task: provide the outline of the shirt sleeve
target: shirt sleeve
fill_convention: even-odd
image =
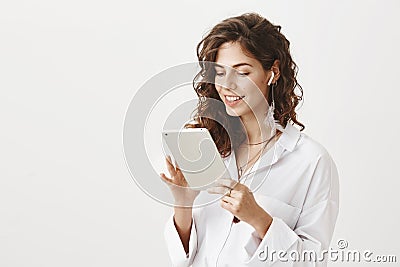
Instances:
[[[187,254],[185,251],[183,245],[175,225],[173,215],[174,217],[174,213],[170,216],[166,223],[164,230],[164,236],[170,258],[173,266],[182,267],[186,267],[191,265],[194,259],[195,255],[197,251],[197,233],[196,229],[195,216],[194,217],[195,210],[193,210],[191,230],[189,240],[189,249]]]
[[[320,156],[316,164],[304,203],[296,225],[291,229],[280,217],[273,217],[273,220],[266,234],[252,256],[248,254],[249,258],[245,263],[248,266],[285,266],[327,266],[328,254],[322,252],[328,250],[332,237],[338,213],[339,201],[339,185],[337,168],[331,157],[327,153]],[[255,230],[250,238],[258,236]]]

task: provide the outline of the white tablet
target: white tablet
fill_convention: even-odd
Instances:
[[[179,130],[162,131],[162,136],[169,151],[164,151],[168,154],[172,154],[173,162],[178,165],[191,188],[198,190],[204,190],[212,186],[212,183],[219,178],[231,178],[225,165],[209,132],[206,128],[187,128]]]

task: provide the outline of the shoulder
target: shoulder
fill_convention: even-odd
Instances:
[[[287,123],[280,138],[278,139],[278,143],[284,150],[282,157],[285,158],[286,163],[297,168],[308,169],[315,167],[317,162],[321,161],[325,161],[328,163],[333,163],[332,159],[327,149],[318,141],[311,137],[307,134],[301,131],[294,124]]]
[[[320,176],[321,179],[325,179],[334,177],[338,176],[336,163],[327,148],[318,141],[313,138],[306,133],[300,132],[298,141],[295,147],[291,153],[290,152],[292,160],[296,161],[299,168],[301,166],[305,169],[309,170],[313,176]]]
[[[286,150],[283,155],[284,160],[283,161],[288,167],[295,168],[300,173],[306,173],[311,174],[305,176],[312,176],[320,170],[324,171],[328,171],[330,170],[335,171],[336,165],[327,149],[321,143],[295,127],[288,124],[285,129],[283,137],[278,141]]]
[[[300,154],[306,158],[310,159],[317,160],[321,158],[331,158],[331,157],[327,149],[318,141],[311,137],[307,134],[302,132],[300,132],[299,139],[293,152],[297,152],[297,154]]]
[[[303,156],[308,158],[307,163],[311,176],[309,191],[315,190],[316,194],[319,195],[324,196],[324,198],[329,198],[333,200],[338,201],[339,180],[337,167],[335,162],[331,155],[328,151],[322,144],[305,133],[301,133],[296,149],[299,153],[299,157],[300,155],[304,160]],[[316,200],[320,200],[317,196]]]

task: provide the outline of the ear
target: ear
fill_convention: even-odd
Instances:
[[[274,79],[272,80],[272,84],[276,83],[280,77],[280,62],[279,60],[275,60],[271,68],[271,69],[274,73]]]

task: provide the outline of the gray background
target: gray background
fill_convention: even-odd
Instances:
[[[0,266],[166,266],[169,260],[163,238],[164,223],[172,211],[144,194],[134,183],[125,165],[122,149],[122,128],[125,111],[136,90],[153,75],[170,66],[195,60],[195,47],[205,32],[222,19],[248,11],[256,11],[282,27],[282,31],[291,42],[291,50],[300,70],[298,76],[305,93],[305,100],[298,117],[306,126],[306,133],[325,146],[337,163],[340,175],[340,212],[332,244],[334,249],[339,238],[347,239],[350,249],[370,250],[377,254],[399,254],[398,208],[399,196],[398,152],[399,148],[398,134],[399,62],[400,32],[399,1],[200,1],[63,1],[39,1],[1,1],[0,6],[0,251]]]

